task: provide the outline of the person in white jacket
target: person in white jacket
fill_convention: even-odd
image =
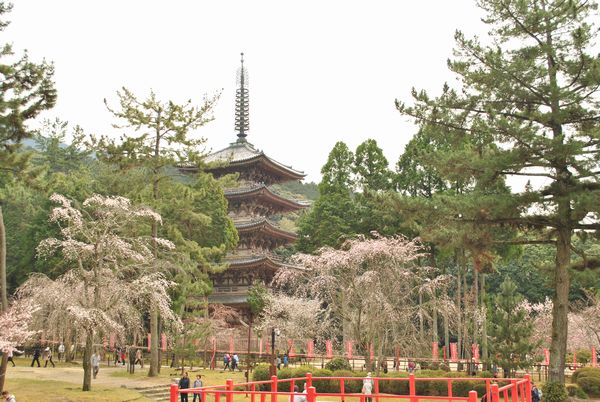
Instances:
[[[93,373],[93,378],[95,379],[99,371],[100,359],[99,355],[98,355],[95,351],[91,357],[91,362]]]

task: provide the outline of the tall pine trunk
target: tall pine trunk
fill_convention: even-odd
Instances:
[[[488,350],[487,327],[487,312],[486,295],[485,282],[486,274],[482,273],[481,277],[480,286],[481,286],[480,297],[482,308],[483,319],[481,339],[482,339],[482,354],[481,359],[485,362],[487,370],[488,366],[487,362],[488,358]]]
[[[92,370],[91,365],[91,360],[93,345],[93,331],[89,328],[86,332],[86,338],[84,351],[83,358],[83,365],[84,373],[83,384],[82,391],[91,391]]]
[[[552,328],[552,332],[550,352],[550,364],[549,381],[564,383],[565,357],[567,348],[569,291],[570,283],[568,268],[570,261],[570,254],[571,232],[568,227],[559,229],[556,247],[555,288],[555,293],[553,297]],[[559,205],[559,211],[570,208],[568,205]]]
[[[160,360],[159,362],[158,343],[158,311],[155,306],[151,306],[150,322],[151,332],[150,359],[150,367],[148,372],[148,376],[153,377],[158,376],[159,372],[159,368]]]
[[[6,235],[1,204],[0,207],[0,281],[1,313],[8,309],[6,269]],[[3,353],[2,356],[0,366],[0,390],[4,390],[4,385],[8,364],[7,358],[7,353]]]

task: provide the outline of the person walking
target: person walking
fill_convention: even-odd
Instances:
[[[372,402],[372,397],[373,381],[371,377],[371,372],[368,372],[366,377],[363,381],[362,393],[367,396],[366,397],[366,402]]]
[[[142,369],[144,367],[143,362],[143,357],[142,352],[140,348],[139,347],[136,351],[134,365],[139,363]]]
[[[230,355],[227,353],[226,353],[223,358],[224,366],[224,370],[226,370],[230,368]]]
[[[180,392],[181,398],[181,402],[188,402],[188,394],[187,389],[191,388],[190,387],[190,382],[188,372],[185,372],[183,377],[180,380],[178,385],[179,385]],[[185,392],[182,390],[186,390]]]
[[[55,364],[52,359],[52,352],[50,348],[51,347],[46,347],[45,352],[46,357],[45,358],[45,363],[44,367],[47,367],[49,361],[51,363],[54,368],[55,366]]]
[[[7,354],[8,358],[7,359],[7,363],[9,362],[13,363],[12,364],[14,368],[16,365],[13,359],[14,352],[18,353],[16,354],[20,354],[24,353],[23,351],[19,351],[19,350],[15,348],[16,349],[10,349]]]
[[[193,388],[196,389],[203,387],[203,383],[201,379],[201,375],[197,375],[195,380],[193,384]],[[202,402],[202,396],[200,392],[201,391],[196,390],[194,391],[193,402],[196,402],[196,398],[198,398],[198,402]]]
[[[237,353],[234,353],[232,359],[232,371],[235,371],[237,367],[241,372],[241,368],[239,368],[239,357]]]
[[[34,367],[34,362],[37,362],[37,367],[41,367],[39,359],[41,355],[41,353],[39,347],[35,347],[34,351],[33,352],[33,356],[32,360],[31,367]]]
[[[93,371],[93,378],[96,379],[97,375],[99,372],[100,361],[100,357],[95,350],[93,354],[91,357],[91,364]]]
[[[116,347],[114,351],[114,366],[116,366],[119,362],[120,364],[120,355],[121,355],[120,351],[120,347]]]
[[[65,357],[64,355],[65,351],[65,347],[62,341],[58,347],[58,355],[59,363]]]

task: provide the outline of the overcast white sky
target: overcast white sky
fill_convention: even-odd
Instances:
[[[144,97],[152,87],[161,99],[179,101],[190,99],[199,102],[203,94],[223,90],[213,121],[196,133],[207,138],[209,147],[217,151],[235,139],[234,122],[235,73],[243,50],[250,77],[250,130],[248,140],[277,160],[307,173],[307,181],[320,181],[320,169],[336,141],[343,140],[353,149],[367,138],[375,138],[393,167],[407,142],[415,132],[415,127],[395,110],[394,99],[409,101],[412,86],[437,92],[445,81],[453,80],[446,67],[446,59],[451,56],[455,28],[470,34],[486,34],[474,0],[311,1],[245,1],[39,0],[14,0],[14,10],[8,18],[13,22],[2,35],[2,41],[12,42],[17,50],[27,49],[33,61],[45,58],[54,62],[59,99],[56,107],[43,117],[57,117],[82,126],[88,133],[118,135],[111,127],[112,117],[105,108],[103,99],[116,104],[115,91],[123,85]]]

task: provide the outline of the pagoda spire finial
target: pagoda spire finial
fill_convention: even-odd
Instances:
[[[235,109],[235,129],[237,132],[238,142],[246,142],[246,137],[249,130],[249,101],[248,80],[248,74],[247,70],[244,66],[244,54],[242,51],[241,56],[241,66],[237,72],[237,83]]]

